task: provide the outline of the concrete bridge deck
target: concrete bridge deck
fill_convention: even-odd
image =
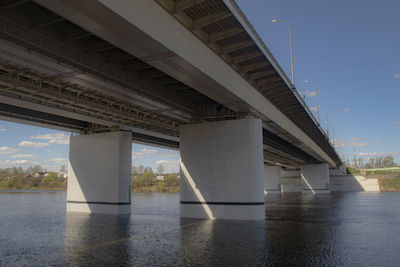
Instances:
[[[331,143],[279,65],[233,0],[119,0],[69,0],[20,0],[16,1],[2,0],[0,6],[0,117],[5,119],[89,134],[123,131],[131,132],[133,141],[173,148],[182,148],[182,129],[200,124],[199,132],[206,131],[207,125],[238,131],[233,133],[216,130],[220,134],[214,136],[216,143],[230,136],[239,143],[238,133],[253,136],[234,125],[251,125],[254,132],[260,130],[262,162],[266,165],[275,165],[296,169],[309,165],[326,164],[333,168],[341,165],[341,160]],[[259,151],[253,147],[259,141],[244,140],[250,150]],[[216,157],[231,157],[233,150],[224,152]],[[256,117],[261,123],[250,122]]]

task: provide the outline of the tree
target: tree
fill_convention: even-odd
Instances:
[[[147,171],[143,174],[141,178],[143,182],[143,185],[146,186],[150,186],[152,183],[153,177],[154,175],[152,171],[150,170],[148,171]]]
[[[139,165],[138,168],[138,174],[143,174],[144,172],[144,166],[143,165]]]
[[[65,164],[63,164],[60,168],[60,172],[62,173],[66,173],[68,170]]]
[[[376,168],[380,168],[384,167],[383,164],[383,158],[381,157],[377,157],[375,161]]]
[[[359,167],[362,168],[363,168],[364,164],[363,163],[363,159],[361,158],[360,157],[358,161],[359,163]]]
[[[44,188],[52,188],[57,186],[57,174],[53,172],[49,174],[44,178],[42,179],[39,185],[39,187]]]
[[[132,173],[133,175],[137,175],[138,173],[138,167],[136,166],[132,166]]]
[[[33,175],[34,173],[43,171],[43,169],[40,165],[36,165],[32,166],[31,164],[31,166],[27,168],[25,172],[27,173],[25,174]]]
[[[370,164],[371,168],[375,168],[375,158],[370,158],[369,161],[370,159]]]
[[[144,172],[153,172],[151,167],[146,166],[144,170]]]
[[[162,174],[164,170],[164,166],[161,164],[159,164],[157,168],[158,173],[161,175]]]
[[[165,185],[170,187],[173,186],[179,186],[179,179],[177,175],[178,174],[170,174],[166,176],[164,182],[165,180]]]
[[[384,165],[386,168],[395,167],[394,159],[393,156],[385,156],[383,160],[384,164]]]

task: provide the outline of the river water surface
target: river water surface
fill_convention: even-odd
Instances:
[[[91,215],[65,212],[66,192],[52,192],[2,191],[0,195],[0,266],[119,266],[123,265],[136,266],[286,266],[291,265],[314,266],[400,266],[400,193],[333,193],[329,195],[303,195],[299,194],[267,195],[266,200],[266,220],[259,222],[194,220],[179,219],[179,194],[149,193],[133,193],[132,198],[132,214],[127,216]]]

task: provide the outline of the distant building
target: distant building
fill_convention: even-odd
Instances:
[[[163,181],[164,180],[164,176],[160,175],[158,176],[156,176],[155,180],[159,181]]]
[[[37,178],[43,178],[49,175],[51,172],[35,172],[32,176],[32,177]]]
[[[68,174],[67,172],[58,172],[58,174],[57,174],[59,178],[67,178]]]

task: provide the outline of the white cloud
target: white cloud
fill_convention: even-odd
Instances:
[[[23,158],[36,159],[39,157],[31,154],[17,154],[15,155],[10,156],[10,158]]]
[[[164,172],[167,173],[175,173],[179,172],[179,161],[177,160],[170,160],[172,161],[166,160],[158,160],[157,162],[156,160],[156,165],[162,165],[164,168]]]
[[[17,152],[15,151],[19,151],[17,150],[19,149],[11,148],[4,146],[5,147],[0,147],[0,154],[11,154]]]
[[[14,160],[16,161],[12,161],[11,164],[31,164],[33,163],[27,160]]]
[[[310,110],[313,111],[317,111],[318,110],[317,107],[310,107]]]
[[[346,107],[348,108],[344,108],[344,112],[349,112],[350,110],[350,108]]]
[[[316,96],[316,92],[312,91],[307,91],[309,90],[305,91],[302,91],[301,94],[306,96],[311,97]]]
[[[358,137],[351,137],[350,140],[360,140],[360,138]]]
[[[132,151],[132,159],[139,159],[145,157],[146,155],[155,154],[159,152],[160,151],[153,149],[149,149],[145,148],[143,149],[138,152]]]
[[[304,83],[308,83],[309,81],[308,80],[304,80]]]
[[[378,156],[390,156],[388,155],[395,156],[400,155],[400,152],[361,152],[360,151],[359,156],[363,157],[367,156],[365,157]]]
[[[0,132],[5,132],[9,130],[1,127],[0,128]]]
[[[68,159],[66,158],[54,158],[46,161],[52,162],[58,164],[64,164],[68,163]]]
[[[143,158],[143,154],[140,152],[134,152],[133,150],[132,155],[132,159],[139,159]]]
[[[396,126],[398,128],[400,128],[400,121],[393,121],[392,124]]]
[[[398,73],[394,75],[393,78],[396,79],[400,79],[400,73]]]
[[[69,136],[64,133],[50,133],[46,134],[34,136],[32,136],[29,138],[35,139],[48,140],[48,143],[53,144],[69,144]]]
[[[149,149],[145,148],[141,150],[144,154],[153,154],[158,153],[158,150],[153,149]]]
[[[36,162],[32,162],[28,160],[18,160],[10,161],[12,160],[7,160],[3,162],[0,162],[0,164],[8,166],[23,165],[34,165],[38,163]]]
[[[42,148],[48,146],[48,143],[35,142],[27,141],[23,141],[18,144],[20,146],[27,147]]]
[[[166,151],[168,152],[160,153],[160,156],[173,157],[177,157],[179,155],[178,151],[170,150]]]
[[[156,165],[164,165],[170,163],[170,161],[166,160],[158,160],[157,162],[156,160]]]
[[[353,142],[349,141],[351,142],[344,142],[339,144],[343,147],[361,147],[366,146],[371,144],[371,142]]]

